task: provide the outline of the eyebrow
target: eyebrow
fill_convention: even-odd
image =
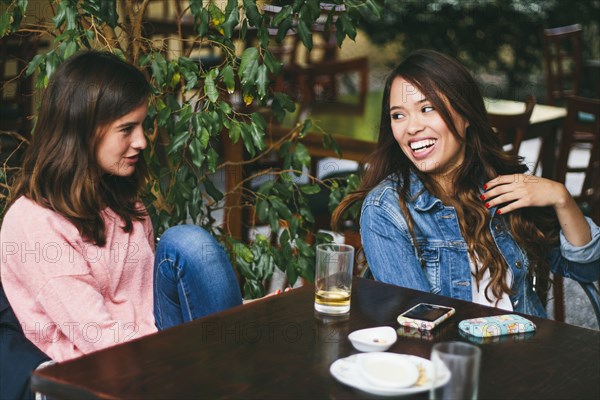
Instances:
[[[391,107],[390,108],[390,112],[393,111],[398,110],[406,108],[402,106],[393,106]],[[421,104],[427,102],[429,102],[429,99],[425,98],[423,98],[423,99],[416,102],[415,104]]]
[[[141,121],[128,121],[118,125],[118,126],[115,128],[120,129],[141,124]]]

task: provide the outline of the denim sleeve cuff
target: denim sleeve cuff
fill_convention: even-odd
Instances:
[[[568,241],[561,230],[560,235],[561,253],[564,258],[570,261],[580,263],[588,263],[600,259],[600,229],[590,218],[585,217],[590,229],[591,237],[591,241],[583,246],[574,246]]]

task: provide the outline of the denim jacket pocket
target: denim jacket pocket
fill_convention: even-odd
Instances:
[[[439,293],[441,290],[440,263],[440,251],[438,247],[436,247],[425,245],[420,245],[421,253],[421,257],[424,263],[425,272],[431,287],[431,292],[435,294]]]

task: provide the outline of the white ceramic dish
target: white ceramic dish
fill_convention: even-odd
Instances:
[[[369,328],[355,331],[349,334],[348,338],[356,349],[363,352],[383,352],[390,348],[397,340],[397,333],[393,328],[386,326],[380,326],[382,327]]]
[[[417,381],[419,377],[419,371],[416,365],[404,356],[394,353],[376,352],[358,358],[358,364],[361,372],[365,379],[371,384],[379,387],[394,388],[405,388],[414,385]]]
[[[397,396],[411,394],[428,391],[432,384],[433,370],[433,366],[430,360],[415,356],[398,354],[399,357],[403,357],[414,364],[417,368],[419,372],[419,377],[417,381],[414,385],[403,388],[393,388],[378,386],[371,383],[365,378],[359,363],[360,358],[372,356],[371,352],[364,354],[356,354],[345,358],[339,359],[332,363],[330,367],[330,373],[341,383],[368,393],[383,396]],[[434,383],[435,388],[441,386],[448,382],[450,378],[450,371],[437,379]]]

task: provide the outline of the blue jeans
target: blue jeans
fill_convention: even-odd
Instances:
[[[212,235],[200,227],[192,225],[179,225],[168,229],[161,237],[156,249],[154,269],[154,312],[157,328],[161,330],[239,305],[243,302],[238,282],[228,258],[223,248]]]

